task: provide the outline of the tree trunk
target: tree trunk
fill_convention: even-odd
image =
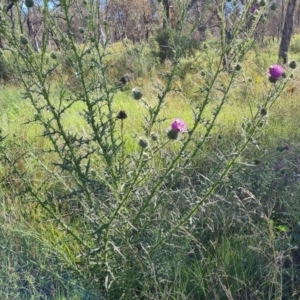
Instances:
[[[165,28],[167,24],[168,20],[169,22],[170,12],[170,7],[169,0],[163,0],[163,5],[165,13],[165,17],[163,21],[163,28]]]
[[[279,51],[279,58],[283,58],[283,63],[286,64],[288,60],[288,51],[293,31],[293,26],[295,7],[296,9],[297,0],[289,0],[288,2],[286,14],[284,24]]]

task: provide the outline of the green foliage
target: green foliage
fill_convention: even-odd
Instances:
[[[7,81],[13,77],[13,73],[12,64],[8,61],[6,57],[7,53],[0,51],[0,79]]]
[[[187,74],[196,74],[200,66],[195,59],[196,58],[190,57],[192,58],[187,58],[181,59],[176,74],[177,75],[182,79],[184,79]]]
[[[149,73],[157,64],[157,59],[152,54],[153,46],[155,50],[155,44],[151,45],[146,43],[138,44],[133,44],[129,41],[125,40],[125,41],[116,43],[111,46],[108,50],[111,54],[105,58],[105,61],[110,67],[108,71],[108,75],[114,80],[118,81],[125,76],[129,77],[128,82],[132,81],[140,77],[146,77]]]
[[[161,62],[165,61],[167,59],[173,59],[175,54],[174,48],[180,49],[183,55],[191,55],[195,53],[195,51],[199,49],[199,41],[190,34],[182,34],[176,31],[170,33],[169,29],[163,29],[165,30],[160,30],[156,33],[154,38],[157,43],[159,47],[159,51],[157,54]]]
[[[300,35],[298,34],[294,36],[291,42],[290,47],[290,51],[294,53],[299,53],[300,49]]]

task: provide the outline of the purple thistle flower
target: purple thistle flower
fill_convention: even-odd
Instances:
[[[283,75],[284,71],[284,69],[279,65],[272,65],[269,69],[269,73],[272,78],[277,80],[278,79]]]
[[[257,5],[253,5],[250,9],[250,13],[253,13],[258,10],[258,6]]]
[[[179,132],[184,133],[182,132],[187,132],[187,126],[185,122],[181,119],[174,119],[172,122],[171,127],[173,131]]]
[[[278,146],[277,149],[279,152],[288,151],[290,149],[289,145],[284,145],[286,146]]]

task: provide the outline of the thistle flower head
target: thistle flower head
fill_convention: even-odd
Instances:
[[[185,122],[181,119],[174,119],[171,124],[171,127],[173,131],[178,132],[182,132],[180,133],[187,132],[187,126]]]
[[[284,145],[286,146],[278,146],[277,149],[279,152],[288,151],[290,149],[289,145]]]
[[[257,11],[258,10],[258,6],[257,5],[253,5],[250,9],[250,13],[253,13]]]
[[[277,80],[278,79],[283,75],[284,71],[284,70],[280,65],[274,64],[276,65],[272,65],[269,69],[269,73],[272,78]]]
[[[123,120],[127,118],[127,115],[125,111],[124,110],[120,110],[122,111],[119,111],[118,116],[117,114],[116,118],[119,119]]]

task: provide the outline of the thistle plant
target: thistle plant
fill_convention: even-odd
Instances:
[[[128,299],[143,292],[143,281],[147,280],[147,268],[158,268],[175,248],[170,250],[169,246],[184,238],[181,229],[189,230],[188,225],[197,215],[203,205],[214,196],[215,190],[226,180],[231,169],[241,158],[244,151],[262,132],[269,112],[289,80],[292,69],[287,71],[284,79],[282,66],[273,65],[269,71],[274,83],[268,82],[266,69],[266,90],[258,101],[258,107],[251,106],[243,121],[238,134],[227,148],[216,156],[214,165],[197,188],[176,189],[183,184],[179,178],[185,178],[191,170],[201,169],[197,164],[198,160],[208,158],[207,147],[218,134],[221,127],[220,117],[225,106],[231,103],[231,93],[237,82],[243,78],[243,62],[254,41],[255,30],[264,11],[263,7],[256,9],[254,18],[247,13],[251,2],[236,20],[230,41],[225,41],[226,21],[223,7],[219,7],[221,30],[221,39],[217,49],[204,49],[205,63],[200,71],[202,83],[198,90],[198,101],[187,101],[187,108],[192,116],[191,120],[184,120],[179,110],[175,120],[166,120],[165,114],[168,97],[172,92],[178,66],[183,55],[182,48],[175,40],[175,36],[191,35],[203,20],[187,31],[184,26],[187,19],[185,1],[180,1],[180,19],[177,27],[173,28],[166,20],[165,25],[170,37],[169,46],[174,53],[171,69],[162,75],[164,86],[156,88],[156,95],[148,95],[137,88],[132,91],[134,99],[139,100],[141,111],[146,111],[143,123],[138,125],[144,135],[137,139],[138,148],[128,150],[126,138],[128,132],[126,111],[115,108],[115,95],[118,89],[109,78],[106,58],[109,54],[109,26],[103,25],[107,39],[104,44],[99,43],[98,29],[101,25],[93,12],[99,9],[97,1],[90,1],[82,7],[79,3],[74,14],[70,1],[62,0],[60,4],[60,18],[56,18],[45,0],[41,8],[44,19],[40,53],[35,53],[28,38],[23,34],[25,30],[21,19],[12,27],[6,14],[2,12],[0,27],[0,34],[7,42],[9,54],[14,57],[16,76],[22,87],[24,101],[29,101],[34,111],[33,115],[28,117],[28,126],[36,125],[41,139],[45,145],[40,152],[25,153],[28,157],[33,157],[44,180],[34,180],[27,170],[20,170],[18,163],[10,157],[10,151],[3,145],[1,149],[2,161],[12,169],[12,173],[21,183],[22,188],[18,195],[24,205],[41,208],[59,235],[48,245],[66,266],[89,283],[106,298],[117,299],[125,294]],[[79,16],[82,25],[79,29],[84,41],[83,45],[76,43],[73,33],[75,15]],[[50,32],[60,46],[54,55],[48,45]],[[64,236],[64,246],[58,252],[59,236]],[[68,62],[68,79],[62,67],[63,60]],[[61,29],[61,19],[65,28]]]

